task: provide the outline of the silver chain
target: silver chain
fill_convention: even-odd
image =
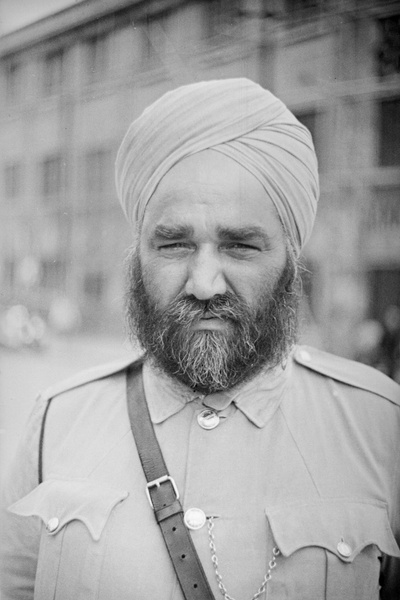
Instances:
[[[211,559],[213,564],[218,585],[220,591],[225,600],[236,600],[231,596],[229,595],[225,586],[221,575],[218,570],[218,560],[216,552],[215,539],[213,532],[214,526],[214,517],[207,517],[208,525],[209,545],[211,553]],[[272,551],[273,555],[268,564],[269,568],[265,575],[261,585],[256,593],[252,596],[251,600],[257,600],[265,591],[268,583],[272,577],[272,571],[276,566],[276,559],[280,554],[279,549],[275,546]]]

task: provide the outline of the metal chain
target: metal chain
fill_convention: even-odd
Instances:
[[[214,526],[214,517],[207,517],[208,525],[209,545],[211,553],[211,558],[214,568],[216,577],[220,591],[225,600],[236,600],[231,596],[229,595],[225,586],[221,575],[218,570],[218,560],[216,552],[215,539],[213,532]],[[269,568],[265,575],[261,585],[256,593],[252,596],[251,600],[257,600],[265,591],[268,583],[272,577],[271,571],[276,567],[276,559],[280,554],[279,549],[275,546],[273,549],[273,555],[268,564]]]

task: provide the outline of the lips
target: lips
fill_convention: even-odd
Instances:
[[[215,319],[217,318],[219,319],[222,318],[208,311],[206,311],[200,318],[202,320],[206,320]]]
[[[223,316],[210,311],[205,311],[202,315],[197,318],[192,324],[192,329],[195,330],[223,331],[225,331],[229,324],[229,319]]]

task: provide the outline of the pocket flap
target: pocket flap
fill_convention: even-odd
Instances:
[[[85,524],[94,540],[99,540],[110,513],[114,507],[128,496],[127,491],[108,487],[88,480],[70,480],[50,479],[42,483],[27,495],[10,506],[8,510],[13,513],[23,516],[39,516],[45,525],[49,535],[54,535],[65,525],[73,520],[79,520]]]
[[[345,562],[352,562],[359,552],[364,548],[372,544],[378,546],[381,552],[393,556],[400,557],[400,551],[391,529],[388,517],[386,504],[382,502],[340,500],[322,500],[314,502],[300,503],[268,507],[265,511],[275,540],[280,550],[284,556],[288,556],[301,548],[309,546],[317,546],[328,550],[336,555]]]

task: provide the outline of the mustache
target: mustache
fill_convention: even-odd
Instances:
[[[226,292],[225,294],[217,295],[207,300],[202,300],[198,299],[194,296],[181,295],[171,302],[163,316],[167,318],[173,318],[178,323],[183,326],[189,326],[196,321],[207,316],[207,318],[214,317],[223,320],[229,320],[235,322],[241,322],[249,313],[250,309],[244,301],[231,292]]]
[[[144,284],[139,254],[135,253],[128,264],[126,296],[127,321],[135,347],[138,341],[152,361],[167,374],[193,389],[203,390],[207,393],[228,389],[248,379],[265,367],[270,369],[282,362],[295,340],[297,325],[298,280],[295,265],[289,258],[285,269],[273,286],[265,285],[258,298],[245,299],[233,289],[207,300],[201,300],[182,291],[166,303],[162,302],[162,290],[148,291]],[[222,331],[199,331],[192,327],[203,317],[224,319],[228,326]]]

